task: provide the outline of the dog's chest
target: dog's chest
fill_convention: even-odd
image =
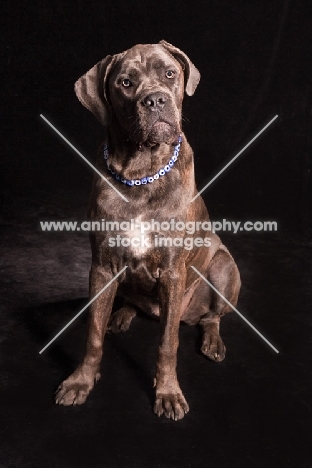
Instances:
[[[153,247],[153,237],[150,230],[148,227],[149,221],[143,221],[141,215],[133,220],[132,218],[130,225],[130,229],[122,233],[124,238],[123,242],[128,249],[129,254],[134,258],[139,259],[145,256]]]
[[[175,235],[174,230],[175,223],[177,219],[181,219],[181,215],[177,218],[172,213],[168,213],[164,216],[158,212],[151,213],[150,210],[148,213],[137,215],[130,212],[128,217],[124,212],[120,217],[112,216],[112,214],[106,212],[106,219],[111,220],[106,223],[106,227],[102,247],[112,252],[114,256],[119,254],[124,258],[137,260],[149,257],[156,251],[160,251],[159,257],[162,257],[166,250],[172,246],[172,239]],[[183,236],[183,233],[178,233]]]

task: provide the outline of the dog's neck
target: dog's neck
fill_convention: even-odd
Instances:
[[[165,143],[161,143],[154,146],[145,146],[144,144],[139,148],[137,144],[133,142],[125,135],[116,135],[116,132],[111,132],[109,128],[106,135],[108,135],[107,144],[109,149],[108,154],[108,164],[116,173],[120,174],[127,179],[140,179],[156,173],[167,164],[174,153],[174,145],[169,145]]]

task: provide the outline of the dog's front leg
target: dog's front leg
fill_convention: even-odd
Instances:
[[[188,405],[184,397],[179,385],[176,372],[177,356],[177,352],[179,337],[179,328],[181,312],[182,300],[185,288],[186,272],[184,265],[179,265],[173,270],[167,270],[160,275],[159,284],[160,317],[161,335],[156,374],[156,399],[154,408],[154,412],[159,416],[163,414],[168,418],[176,420],[182,419],[189,409]]]
[[[88,333],[85,356],[82,362],[74,372],[58,387],[55,399],[56,403],[61,404],[66,406],[71,405],[83,404],[93,387],[95,382],[100,378],[99,368],[103,352],[103,342],[107,325],[111,312],[113,303],[117,288],[117,281],[115,281],[90,305],[90,312]],[[106,271],[102,267],[92,265],[90,273],[90,299],[96,296],[112,278],[112,274]]]

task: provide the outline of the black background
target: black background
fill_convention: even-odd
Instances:
[[[311,338],[311,210],[312,206],[311,169],[312,126],[311,51],[312,7],[308,1],[158,1],[80,1],[3,2],[2,6],[2,116],[1,199],[1,290],[3,317],[1,329],[1,444],[0,467],[85,467],[253,467],[274,466],[311,468],[312,458],[308,436],[311,420]],[[234,314],[224,318],[223,335],[229,353],[225,361],[219,365],[206,361],[200,354],[199,330],[182,325],[178,368],[181,384],[192,411],[178,424],[152,415],[153,392],[152,387],[158,338],[158,324],[140,316],[127,334],[107,337],[101,379],[83,407],[70,409],[53,405],[53,389],[74,369],[82,355],[86,324],[83,316],[41,356],[39,350],[87,301],[87,281],[90,259],[87,236],[78,233],[50,234],[40,232],[39,220],[84,219],[93,172],[38,116],[45,115],[92,163],[103,136],[103,128],[78,101],[72,89],[75,81],[105,55],[121,52],[137,43],[156,43],[163,38],[186,52],[201,73],[201,81],[193,97],[184,99],[184,130],[195,152],[196,180],[200,189],[277,113],[278,119],[203,194],[213,220],[278,220],[278,233],[221,235],[233,253],[241,272],[243,286],[238,307],[281,352],[277,355]]]

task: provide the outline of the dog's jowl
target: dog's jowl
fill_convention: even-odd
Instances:
[[[182,130],[182,104],[184,93],[193,96],[201,75],[184,52],[164,41],[157,44],[137,45],[122,53],[105,57],[76,82],[75,91],[81,103],[95,115],[105,128],[105,141],[97,155],[97,167],[110,184],[95,174],[88,213],[89,219],[110,222],[112,229],[92,232],[90,236],[92,255],[90,275],[90,300],[126,266],[128,266],[91,305],[87,343],[84,358],[76,370],[59,387],[56,393],[56,403],[66,405],[83,404],[99,377],[104,338],[107,328],[114,332],[127,330],[138,309],[159,317],[161,334],[156,367],[154,413],[178,420],[190,410],[179,384],[176,372],[179,324],[183,321],[189,324],[200,324],[202,331],[202,353],[213,361],[222,361],[225,356],[225,347],[219,333],[220,317],[231,309],[191,267],[195,267],[235,307],[240,289],[239,271],[232,257],[217,235],[203,228],[210,218],[201,196],[190,202],[197,193],[194,179],[193,152]],[[125,298],[123,307],[111,316],[115,295]],[[196,225],[192,233],[182,227]]]

